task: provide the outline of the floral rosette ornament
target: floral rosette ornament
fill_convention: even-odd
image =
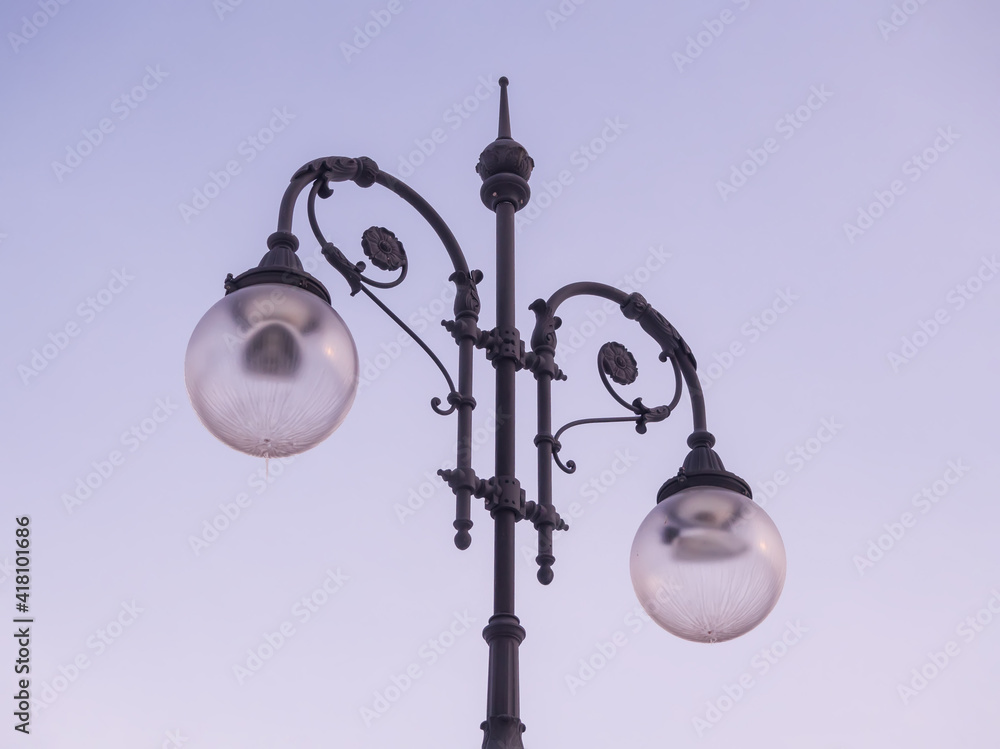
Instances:
[[[603,345],[600,352],[600,359],[602,371],[616,383],[622,385],[627,385],[632,383],[636,380],[638,373],[637,363],[634,357],[623,344],[615,342],[610,342]]]
[[[401,243],[393,232],[383,227],[371,227],[362,234],[362,248],[365,254],[377,268],[386,271],[395,271],[405,264],[405,251]]]

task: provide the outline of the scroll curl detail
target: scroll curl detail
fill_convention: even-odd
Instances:
[[[365,254],[377,268],[387,271],[399,270],[399,275],[390,282],[380,282],[363,275],[367,265],[363,262],[353,263],[334,245],[325,238],[316,218],[315,204],[317,197],[325,199],[334,194],[329,184],[330,175],[321,169],[309,193],[307,207],[309,222],[315,236],[322,246],[322,253],[331,265],[345,277],[351,288],[351,296],[363,292],[426,352],[444,376],[449,388],[447,399],[449,408],[442,408],[442,398],[432,398],[431,407],[438,414],[447,416],[454,412],[464,399],[455,387],[451,376],[439,358],[417,334],[366,286],[387,289],[399,285],[406,277],[408,268],[407,257],[402,244],[393,232],[383,227],[369,227],[362,235],[362,248]],[[358,161],[359,174],[362,165]]]
[[[406,278],[408,266],[406,254],[401,243],[393,232],[383,227],[371,227],[362,234],[362,250],[375,266],[382,270],[390,271],[399,270],[399,275],[391,281],[383,282],[372,279],[362,274],[367,267],[363,261],[354,263],[348,260],[341,251],[326,239],[318,222],[315,205],[317,197],[325,200],[333,195],[333,191],[329,184],[330,176],[322,172],[316,179],[309,194],[307,204],[307,212],[310,225],[315,237],[324,249],[323,253],[334,267],[343,275],[350,285],[352,296],[358,293],[363,283],[376,288],[387,289],[397,286]]]
[[[636,432],[642,434],[646,433],[648,424],[662,421],[668,418],[679,402],[682,394],[683,380],[679,365],[673,357],[668,357],[674,369],[675,387],[673,397],[669,404],[652,407],[645,405],[640,396],[630,402],[621,397],[613,388],[608,378],[621,385],[630,385],[637,379],[638,367],[634,357],[623,344],[611,341],[603,345],[598,354],[598,370],[605,388],[618,403],[632,413],[634,416],[585,418],[569,422],[558,429],[552,439],[553,446],[552,456],[557,466],[566,473],[573,473],[577,469],[574,461],[564,461],[558,456],[562,446],[559,439],[565,431],[573,427],[588,424],[630,422],[634,424]]]
[[[377,164],[368,157],[351,158],[347,157],[327,157],[308,162],[293,174],[292,181],[303,179],[322,179],[335,182],[353,181],[361,187],[368,187],[374,184],[378,170]]]

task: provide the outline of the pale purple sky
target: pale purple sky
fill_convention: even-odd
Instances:
[[[222,294],[222,280],[260,260],[287,180],[301,164],[324,155],[369,156],[419,190],[447,220],[483,280],[483,328],[493,325],[493,215],[481,206],[475,161],[496,134],[497,77],[509,76],[513,135],[534,156],[533,199],[518,218],[519,326],[526,338],[534,319],[527,304],[576,279],[632,284],[666,315],[694,349],[706,387],[709,423],[727,467],[745,478],[780,530],[789,556],[786,589],[771,616],[745,637],[712,647],[679,640],[639,617],[627,569],[632,535],[685,455],[689,407],[640,437],[627,425],[581,427],[565,434],[563,451],[579,470],[555,477],[555,501],[573,528],[556,536],[555,582],[545,589],[534,580],[534,532],[519,525],[518,613],[528,634],[520,652],[525,746],[865,748],[987,746],[994,740],[1000,641],[1000,556],[997,548],[998,199],[997,6],[983,1],[645,3],[321,3],[217,0],[153,4],[15,0],[0,10],[0,89],[6,117],[0,159],[0,247],[5,269],[2,423],[8,426],[0,546],[0,617],[14,618],[14,517],[31,515],[32,581],[32,736],[15,736],[8,702],[0,745],[44,749],[479,746],[485,709],[486,646],[479,634],[491,610],[492,529],[477,501],[469,551],[452,547],[453,497],[433,473],[454,460],[454,422],[428,409],[445,382],[414,345],[399,347],[395,325],[322,266],[301,205],[296,224],[303,260],[329,287],[370,374],[343,426],[318,448],[271,469],[222,445],[198,423],[182,381],[185,346],[197,321]],[[450,266],[430,228],[387,190],[343,185],[319,210],[328,237],[356,261],[364,228],[386,225],[402,239],[412,262],[409,279],[382,298],[420,330],[454,373],[456,348],[440,326]],[[650,341],[594,301],[564,306],[554,422],[622,413],[603,391],[593,365],[600,344],[619,339],[636,353],[641,377],[625,392],[648,403],[669,401],[673,383]],[[518,478],[534,499],[534,380],[520,376]],[[492,476],[491,368],[477,362],[477,473]],[[9,636],[0,648],[1,691],[13,695],[15,647]],[[592,675],[582,666],[614,640],[626,642]],[[281,647],[251,675],[248,651],[267,651],[269,639]]]

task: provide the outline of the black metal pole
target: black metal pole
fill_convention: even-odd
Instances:
[[[503,352],[495,359],[496,375],[496,406],[498,426],[495,441],[495,475],[499,481],[513,480],[516,475],[515,467],[516,433],[515,426],[517,353],[512,351],[506,356]],[[496,208],[496,308],[497,332],[502,340],[515,332],[515,309],[514,206],[508,202],[501,202]],[[494,600],[495,614],[514,614],[514,535],[515,508],[500,506],[495,510],[496,538],[495,561],[497,571]]]
[[[515,614],[515,523],[524,516],[525,502],[515,471],[515,379],[517,371],[524,366],[524,349],[515,322],[515,264],[514,213],[527,202],[529,195],[527,180],[533,164],[525,149],[511,139],[506,78],[500,78],[501,96],[498,138],[483,151],[477,169],[484,181],[481,196],[485,205],[496,213],[496,324],[484,345],[496,371],[496,409],[498,426],[495,441],[495,473],[486,492],[486,504],[495,523],[494,554],[494,612],[482,634],[489,645],[489,668],[486,721],[482,725],[484,732],[483,749],[522,749],[519,697],[519,670],[518,649],[526,634]]]
[[[515,614],[515,524],[518,518],[517,509],[502,503],[493,510],[495,527],[494,552],[494,613],[484,631],[484,637],[489,644],[490,672],[487,701],[487,741],[485,747],[520,747],[519,676],[518,648],[525,634]],[[498,427],[495,443],[495,472],[498,488],[515,483],[515,390],[516,360],[502,355],[496,358],[496,407]],[[514,205],[503,201],[496,208],[497,232],[497,331],[503,338],[503,331],[514,330]]]

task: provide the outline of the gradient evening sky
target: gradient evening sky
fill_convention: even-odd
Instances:
[[[263,463],[224,447],[198,423],[182,381],[185,344],[197,321],[222,294],[222,279],[259,261],[286,181],[301,164],[323,155],[369,156],[419,190],[449,223],[475,268],[483,268],[483,327],[493,322],[493,217],[479,202],[478,153],[496,136],[497,77],[509,76],[513,135],[534,156],[533,196],[518,228],[519,326],[526,337],[534,320],[526,305],[575,279],[635,284],[692,345],[707,386],[708,420],[727,468],[744,476],[781,531],[789,557],[785,593],[768,619],[743,638],[710,647],[679,640],[636,616],[627,563],[633,533],[684,456],[690,408],[639,436],[627,425],[580,427],[561,440],[578,472],[555,477],[555,501],[573,528],[557,536],[554,584],[536,584],[532,529],[519,524],[518,612],[528,634],[520,652],[527,747],[985,747],[997,744],[1000,586],[996,326],[1000,309],[997,5],[983,0],[642,3],[265,2],[99,3],[11,0],[0,12],[4,137],[0,157],[0,254],[4,263],[2,401],[5,466],[0,562],[13,562],[14,516],[32,516],[32,692],[40,700],[29,738],[15,733],[12,701],[1,709],[0,746],[45,748],[479,747],[485,710],[486,646],[479,633],[491,610],[491,527],[478,501],[470,550],[452,547],[453,498],[433,473],[453,459],[454,422],[427,407],[445,382],[415,346],[398,347],[394,324],[322,266],[301,205],[296,221],[302,255],[330,289],[370,375],[345,423],[327,442],[263,477]],[[410,278],[383,298],[418,326],[454,372],[456,349],[438,323],[450,265],[429,227],[389,191],[346,184],[318,208],[328,237],[356,260],[364,228],[385,225],[401,238],[411,259]],[[625,393],[651,403],[669,401],[673,380],[640,330],[583,299],[564,305],[559,360],[570,381],[554,385],[555,423],[618,412],[593,371],[599,344],[619,339],[636,353],[641,377]],[[520,376],[518,477],[534,499],[534,380]],[[492,370],[477,360],[478,474],[492,476],[490,430]],[[78,506],[64,501],[115,450],[122,460]],[[250,678],[233,672],[283,628],[292,633]],[[15,647],[9,635],[0,649],[0,693],[13,695]],[[236,506],[240,514],[204,548],[191,548],[204,529]],[[1,571],[0,616],[14,618],[14,577]],[[295,604],[325,584],[336,591],[313,613]],[[185,209],[230,162],[231,172],[194,213]],[[387,692],[396,699],[376,719],[362,717]]]

